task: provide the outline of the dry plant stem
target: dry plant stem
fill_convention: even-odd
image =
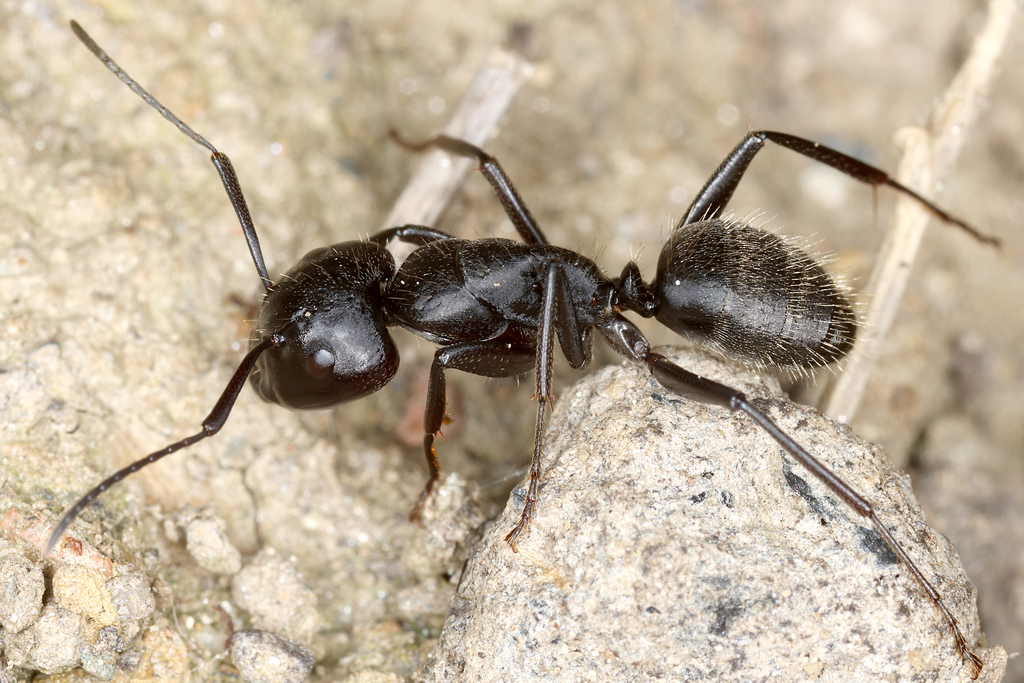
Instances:
[[[483,146],[489,139],[516,93],[532,74],[532,66],[520,56],[500,48],[492,48],[443,132],[449,136],[465,140],[477,146]],[[406,224],[433,225],[463,181],[472,164],[472,160],[454,157],[440,150],[433,150],[425,155],[420,167],[404,189],[382,227],[386,229]]]
[[[1018,0],[990,0],[986,24],[973,43],[970,54],[932,115],[929,130],[918,127],[906,127],[896,132],[895,140],[905,151],[897,173],[898,181],[930,199],[940,190],[965,140],[968,131],[978,117],[984,104],[1017,9]],[[853,419],[882,344],[894,320],[907,285],[930,214],[909,198],[899,197],[897,207],[896,220],[883,245],[866,290],[869,303],[857,343],[851,354],[845,373],[835,381],[823,411],[843,423]]]

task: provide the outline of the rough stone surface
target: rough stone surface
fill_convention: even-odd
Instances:
[[[201,567],[213,573],[231,575],[237,573],[241,568],[241,554],[231,543],[225,532],[225,522],[219,518],[214,519],[201,517],[193,520],[186,526],[186,546],[189,552]]]
[[[303,578],[294,565],[268,547],[262,551],[232,580],[232,593],[236,604],[249,612],[253,625],[262,630],[278,633],[291,640],[305,644],[311,643],[322,624],[321,617],[317,609],[317,596],[303,583]]]
[[[231,657],[243,680],[249,683],[300,683],[306,679],[312,669],[315,660],[311,651],[307,648],[277,634],[256,630],[240,630],[233,635],[231,646]]]
[[[78,664],[80,657],[79,651],[84,642],[84,628],[87,622],[81,615],[63,608],[50,604],[44,607],[39,619],[31,626],[32,645],[25,665],[44,673],[58,672]]]
[[[26,628],[38,618],[42,608],[45,585],[42,569],[39,565],[16,553],[8,552],[0,556],[0,626],[9,633],[17,633]]]
[[[875,530],[790,457],[746,417],[688,402],[670,394],[637,366],[604,369],[568,391],[550,428],[538,514],[515,554],[503,539],[520,514],[524,488],[516,488],[503,515],[491,526],[463,578],[438,647],[421,681],[685,681],[689,680],[958,681],[969,680],[942,617]],[[883,453],[811,409],[790,403],[749,374],[692,353],[677,357],[682,365],[714,380],[732,382],[836,473],[873,502],[880,517],[944,597],[973,645],[980,639],[974,587],[965,576],[952,543],[928,527],[910,491],[908,478],[894,470]],[[985,680],[1000,680],[1005,652],[981,651],[986,661]]]

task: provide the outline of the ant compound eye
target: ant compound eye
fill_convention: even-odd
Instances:
[[[307,356],[305,362],[305,370],[311,376],[317,379],[322,379],[332,372],[335,360],[334,355],[329,351],[325,349],[319,349],[311,355]]]

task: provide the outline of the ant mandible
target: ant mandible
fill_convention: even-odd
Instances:
[[[247,379],[263,399],[293,409],[327,408],[370,395],[385,386],[396,374],[400,356],[387,328],[398,325],[438,345],[430,372],[424,418],[424,448],[430,476],[410,516],[417,521],[441,474],[433,442],[446,420],[445,370],[455,369],[487,377],[511,377],[536,368],[537,415],[529,485],[520,519],[505,538],[514,551],[537,507],[545,412],[550,401],[555,339],[572,368],[582,368],[592,359],[592,330],[596,328],[618,354],[646,366],[656,381],[683,398],[742,412],[878,530],[944,616],[959,652],[977,678],[982,666],[941,597],[874,512],[872,505],[810,454],[737,390],[690,372],[653,351],[640,330],[621,313],[628,311],[654,318],[673,331],[724,355],[761,367],[809,369],[842,359],[853,346],[857,325],[851,306],[823,268],[796,247],[756,227],[720,217],[754,156],[769,140],[873,186],[887,186],[916,200],[943,221],[959,227],[983,243],[999,244],[878,170],[833,149],[793,135],[769,131],[751,131],[714,172],[677,225],[661,253],[654,282],[646,284],[635,262],[628,263],[617,280],[605,276],[593,261],[574,251],[550,245],[496,158],[467,142],[442,135],[415,145],[392,135],[403,146],[418,151],[434,148],[476,160],[524,242],[495,238],[464,241],[428,227],[411,225],[385,230],[364,241],[350,241],[311,251],[275,284],[268,275],[254,226],[230,160],[157,101],[117,65],[75,21],[70,22],[75,35],[132,90],[198,144],[208,149],[240,222],[265,293],[250,340],[249,349],[199,432],[167,446],[112,474],[75,503],[58,522],[45,548],[48,555],[73,520],[100,494],[135,471],[220,431]],[[386,247],[396,238],[418,245],[399,267]]]

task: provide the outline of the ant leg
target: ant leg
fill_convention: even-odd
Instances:
[[[505,211],[524,241],[529,244],[548,244],[548,242],[509,178],[496,159],[471,143],[445,135],[440,135],[419,143],[412,143],[401,138],[395,129],[391,129],[388,134],[399,145],[411,151],[421,152],[436,148],[457,156],[476,158],[480,164],[479,169],[492,186]]]
[[[278,333],[266,339],[251,349],[245,356],[212,410],[202,423],[202,431],[156,451],[118,471],[104,480],[83,496],[61,517],[50,536],[43,553],[44,558],[51,553],[62,535],[79,514],[101,494],[109,488],[140,469],[218,432],[226,421],[240,392],[253,369],[260,355],[270,347],[277,347],[285,341],[282,334]]]
[[[944,222],[960,228],[982,243],[999,246],[1000,240],[982,233],[965,222],[949,214],[919,194],[893,179],[883,171],[836,150],[804,138],[784,133],[771,131],[754,131],[749,133],[727,156],[697,195],[687,212],[678,224],[677,228],[699,221],[711,219],[719,216],[725,208],[753,158],[762,148],[767,140],[831,167],[857,180],[875,187],[885,185],[912,198]]]
[[[731,151],[697,194],[686,213],[676,226],[676,230],[695,222],[714,219],[719,216],[725,208],[753,158],[764,147],[764,139],[759,133],[751,132]]]
[[[743,411],[789,453],[862,517],[869,519],[910,572],[944,617],[955,640],[957,651],[972,669],[972,678],[977,679],[983,663],[970,648],[958,626],[958,621],[949,610],[938,593],[876,514],[871,504],[828,468],[797,443],[766,415],[751,405],[744,394],[727,386],[692,373],[671,362],[661,355],[648,350],[640,355],[655,379],[666,388],[683,397],[703,403],[729,408],[732,412]]]
[[[836,169],[849,176],[873,186],[885,185],[912,198],[943,222],[953,225],[966,232],[979,242],[998,247],[1001,243],[1000,239],[982,233],[970,225],[946,212],[913,190],[900,183],[881,170],[833,149],[803,138],[784,133],[769,131],[760,131],[766,139]]]
[[[184,134],[211,152],[211,161],[217,170],[240,223],[258,274],[265,288],[269,291],[272,286],[264,260],[255,228],[235,171],[228,157],[219,151],[210,143],[172,113],[114,62],[85,31],[78,23],[73,20],[69,23],[72,30],[82,43],[124,83],[136,94],[174,125]]]
[[[581,327],[578,320],[570,298],[568,280],[563,268],[557,263],[549,267],[547,286],[553,293],[553,321],[560,347],[570,366],[574,369],[582,369],[592,358],[592,340],[590,327]]]
[[[588,328],[582,332],[569,296],[567,278],[560,263],[554,262],[548,266],[540,318],[540,327],[537,333],[536,362],[536,395],[538,406],[533,453],[530,472],[528,489],[520,519],[504,539],[516,553],[518,539],[529,526],[536,507],[541,476],[540,462],[543,446],[545,408],[551,401],[551,380],[554,339],[557,334],[559,343],[571,366],[578,369],[588,362],[591,356],[591,339]]]
[[[440,476],[440,469],[437,455],[433,445],[436,436],[443,425],[451,422],[446,412],[445,369],[454,369],[488,377],[509,377],[521,374],[533,367],[535,360],[535,352],[532,346],[514,345],[504,335],[492,341],[463,343],[438,349],[431,367],[424,416],[424,449],[429,471],[429,478],[409,516],[410,520],[417,523],[421,521],[423,508]]]

